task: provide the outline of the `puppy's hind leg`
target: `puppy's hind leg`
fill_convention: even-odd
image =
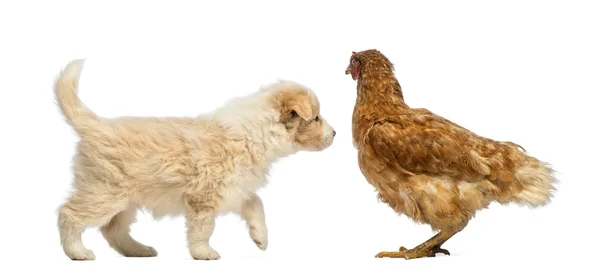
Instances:
[[[119,201],[108,196],[94,193],[79,191],[74,194],[68,201],[59,208],[58,219],[58,225],[62,247],[66,255],[73,260],[94,260],[95,256],[93,252],[85,247],[82,242],[81,235],[87,227],[105,225],[111,218],[119,212],[125,209],[126,203]]]
[[[157,256],[156,250],[152,247],[141,244],[131,237],[130,232],[130,225],[134,222],[137,211],[134,206],[129,206],[128,208],[118,213],[105,225],[101,227],[102,234],[108,242],[111,247],[124,256],[129,257],[153,257]]]

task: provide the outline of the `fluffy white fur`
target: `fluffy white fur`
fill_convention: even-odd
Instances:
[[[282,81],[272,84],[244,97],[234,99],[212,113],[196,117],[168,118],[129,117],[107,119],[99,117],[84,106],[77,96],[77,87],[84,60],[75,60],[68,64],[55,82],[55,94],[64,116],[80,137],[74,161],[74,191],[59,209],[58,222],[62,246],[66,255],[73,260],[90,260],[95,258],[94,253],[83,245],[80,234],[88,227],[99,226],[109,245],[125,256],[157,256],[157,251],[132,239],[128,228],[134,220],[138,208],[147,208],[157,217],[168,215],[184,215],[186,219],[189,250],[192,258],[210,260],[221,258],[208,242],[213,231],[215,218],[219,213],[232,212],[239,214],[248,224],[250,236],[261,250],[268,246],[267,230],[262,202],[255,192],[267,182],[266,175],[272,162],[301,150],[317,151],[325,149],[333,143],[334,130],[319,114],[320,102],[311,90],[294,82]]]

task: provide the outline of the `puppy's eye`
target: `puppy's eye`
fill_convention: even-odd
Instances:
[[[292,117],[298,116],[297,115],[296,111],[294,111],[292,110],[290,114],[291,114]]]
[[[319,121],[319,116],[316,116],[314,119],[314,121]]]

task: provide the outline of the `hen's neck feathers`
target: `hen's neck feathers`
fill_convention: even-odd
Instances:
[[[384,60],[365,60],[361,65],[361,73],[358,80],[357,99],[357,104],[373,104],[379,107],[372,110],[380,109],[385,113],[389,114],[391,111],[408,108],[404,101],[402,89],[394,73],[392,65]]]
[[[361,70],[358,78],[357,87],[357,97],[352,120],[353,143],[357,146],[361,143],[367,130],[372,126],[374,122],[380,119],[410,111],[410,107],[405,104],[401,87],[393,72],[393,65],[383,57],[375,56],[369,56],[374,58],[366,58],[362,57],[360,61]]]

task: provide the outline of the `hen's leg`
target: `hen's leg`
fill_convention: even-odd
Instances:
[[[442,253],[448,255],[450,255],[449,251],[441,248],[441,245],[461,230],[457,230],[455,231],[443,231],[437,234],[428,240],[414,248],[409,250],[403,247],[400,247],[400,250],[396,252],[381,252],[376,255],[377,258],[401,258],[410,259],[426,257],[434,257],[438,253]]]

